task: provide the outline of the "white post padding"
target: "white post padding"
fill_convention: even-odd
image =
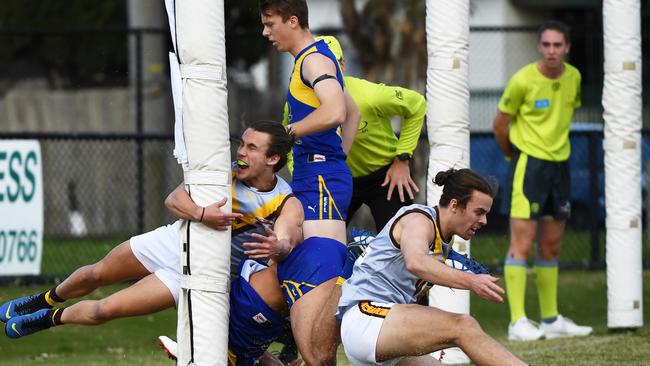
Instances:
[[[603,0],[604,53],[604,81],[602,101],[605,125],[604,129],[606,218],[606,254],[607,272],[608,328],[630,328],[643,327],[642,261],[641,153],[642,101],[641,69],[642,61],[641,50],[640,5],[639,0]]]
[[[176,122],[174,155],[183,166],[185,186],[194,202],[204,207],[225,197],[229,200],[221,209],[231,212],[230,147],[227,105],[224,12],[223,0],[195,0],[191,1],[175,0],[165,0],[175,52],[170,59]],[[185,221],[180,229],[181,247],[181,292],[179,296],[177,336],[178,340],[178,365],[226,365],[228,352],[230,253],[231,231],[217,231],[197,222]]]
[[[438,204],[443,188],[434,184],[433,180],[438,172],[452,168],[467,168],[469,164],[469,78],[468,70],[469,44],[469,2],[449,0],[426,0],[426,27],[428,62],[426,86],[427,106],[427,130],[430,150],[427,179],[427,204],[433,206]],[[451,290],[445,287],[435,286],[429,291],[429,305],[451,312],[469,314],[469,292],[465,290]],[[432,356],[446,364],[469,363],[469,358],[457,347],[433,353]],[[454,249],[459,252],[469,254],[469,242],[456,237],[454,241]]]

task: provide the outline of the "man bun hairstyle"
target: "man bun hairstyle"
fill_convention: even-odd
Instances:
[[[435,184],[443,187],[443,191],[438,206],[445,207],[450,203],[451,199],[456,199],[461,207],[465,207],[468,201],[470,200],[474,190],[484,193],[493,198],[495,197],[498,187],[496,180],[492,178],[489,181],[471,169],[457,169],[451,168],[446,171],[441,171],[437,173],[434,179]]]
[[[295,141],[294,136],[290,135],[282,124],[278,122],[267,120],[261,120],[251,123],[248,128],[252,129],[259,132],[266,133],[270,136],[269,146],[265,157],[271,157],[276,154],[279,155],[280,159],[274,167],[274,172],[278,172],[280,170],[287,164],[288,154],[291,150]]]

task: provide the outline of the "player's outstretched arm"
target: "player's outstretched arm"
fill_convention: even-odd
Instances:
[[[294,247],[300,243],[302,239],[302,226],[304,215],[301,203],[294,197],[289,197],[285,202],[280,213],[275,222],[273,228],[263,224],[267,235],[262,235],[254,233],[250,236],[256,241],[246,242],[242,244],[247,250],[243,253],[250,258],[257,259],[270,258],[277,262],[285,259]]]
[[[393,235],[399,242],[407,270],[416,276],[431,283],[453,288],[472,290],[479,296],[487,300],[499,303],[503,302],[502,295],[505,291],[495,283],[500,279],[485,274],[477,275],[452,268],[428,255],[428,245],[434,240],[435,230],[431,221],[428,217],[421,213],[414,212],[406,215],[400,219],[394,229]]]
[[[217,230],[227,230],[235,219],[243,216],[239,213],[222,212],[221,208],[227,201],[227,197],[206,207],[202,207],[196,204],[184,189],[184,183],[181,183],[176,189],[169,194],[165,201],[165,206],[171,211],[173,215],[180,219],[204,223],[207,226]]]

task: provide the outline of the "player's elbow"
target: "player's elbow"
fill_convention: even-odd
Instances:
[[[343,124],[346,120],[346,112],[345,108],[335,108],[337,109],[331,111],[330,119],[329,119],[331,123],[333,126],[337,126]]]
[[[419,278],[421,278],[422,271],[423,267],[421,262],[418,257],[410,256],[405,256],[404,259],[405,266],[407,270],[407,271],[416,276]]]
[[[176,207],[175,202],[175,200],[173,192],[166,197],[166,198],[164,202],[165,207],[170,210],[172,210]]]
[[[333,125],[338,125],[342,124],[346,120],[347,114],[347,109],[345,104],[342,100],[337,102],[331,101],[327,101],[329,102],[320,106],[322,107],[327,114],[326,120]]]

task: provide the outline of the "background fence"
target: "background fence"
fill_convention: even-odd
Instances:
[[[116,245],[135,235],[173,222],[174,218],[164,207],[163,200],[182,180],[181,170],[171,155],[173,140],[171,136],[116,135],[16,134],[0,133],[0,144],[10,138],[38,139],[42,148],[45,204],[44,247],[42,278],[63,277],[78,267],[98,260]],[[597,130],[572,131],[571,177],[572,181],[572,216],[568,224],[561,260],[563,267],[598,268],[604,267],[604,176],[602,142],[602,132]],[[508,242],[508,217],[498,209],[502,198],[501,191],[497,196],[488,219],[489,225],[473,240],[472,255],[494,268],[500,267]],[[508,167],[490,133],[474,132],[471,136],[471,167],[484,175],[496,177],[502,186],[505,181]],[[428,150],[426,139],[421,139],[413,168],[414,174],[423,188]],[[371,219],[361,211],[352,225],[373,229]],[[643,160],[647,161],[650,151],[650,136],[643,134]],[[416,201],[423,202],[426,196],[421,192]],[[647,170],[643,169],[644,183],[647,178]],[[648,185],[643,184],[645,198]]]
[[[77,267],[98,260],[113,247],[133,235],[173,222],[162,201],[182,180],[182,173],[171,154],[173,117],[166,60],[168,31],[160,29],[111,29],[107,30],[0,30],[0,39],[6,47],[0,51],[0,63],[6,65],[0,72],[0,144],[9,139],[38,139],[42,148],[45,201],[44,252],[41,279],[65,276]],[[602,70],[593,65],[602,64],[602,54],[593,44],[599,41],[600,34],[591,34],[578,43],[586,45],[576,58],[592,62],[583,72],[583,108],[576,113],[572,142],[572,195],[573,213],[564,239],[561,260],[562,266],[596,268],[604,266],[604,184],[600,97]],[[525,57],[535,31],[528,28],[472,28],[470,35],[472,84],[470,110],[472,126],[471,145],[471,167],[504,183],[507,166],[490,132],[492,119],[504,83],[490,84],[486,77],[497,72],[506,80],[518,67],[533,60]],[[250,69],[235,62],[228,65],[230,133],[238,137],[248,122],[258,119],[279,119],[286,90],[273,82],[261,89],[253,82]],[[500,266],[508,245],[507,217],[498,211],[501,196],[497,196],[487,227],[473,240],[472,255],[494,267]],[[428,156],[428,145],[424,131],[413,162],[413,174],[419,186],[424,189]],[[646,167],[650,146],[648,135],[643,135],[643,193],[646,198]],[[369,217],[361,211],[352,223],[373,230]],[[421,191],[415,202],[424,203],[427,195]],[[346,58],[353,59],[355,53],[346,51]],[[239,37],[260,37],[256,32]],[[649,254],[645,249],[646,268]]]

